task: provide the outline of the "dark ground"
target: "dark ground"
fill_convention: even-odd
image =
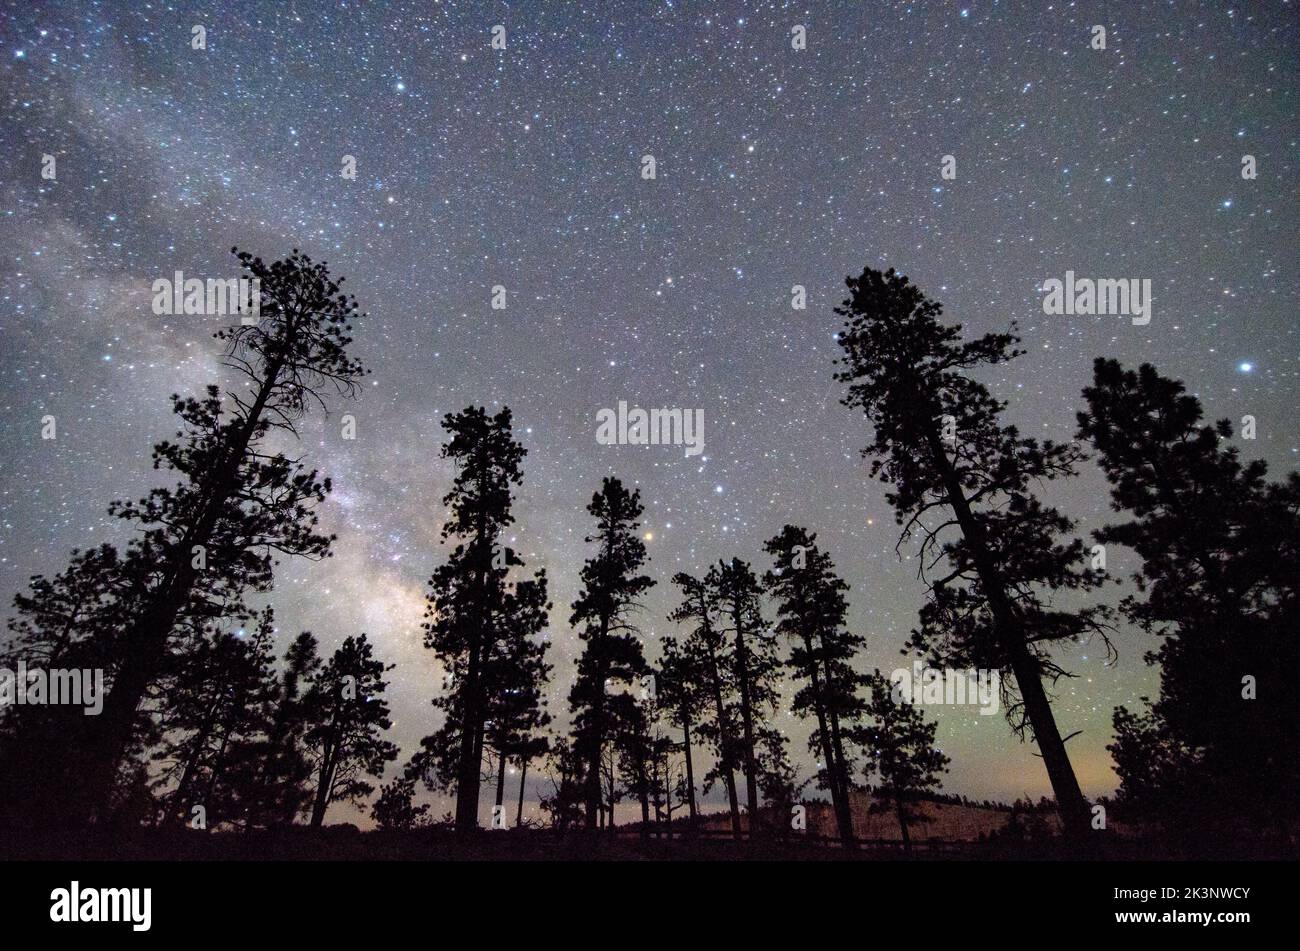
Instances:
[[[591,835],[575,832],[562,835],[548,830],[483,831],[466,839],[442,828],[398,832],[362,832],[350,826],[247,833],[140,829],[129,833],[25,836],[11,832],[0,837],[0,860],[253,861],[875,861],[895,861],[907,858],[899,844],[876,842],[849,851],[825,840],[736,841],[728,837],[641,837],[632,829]],[[1091,843],[1084,851],[1069,850],[1060,839],[966,843],[917,843],[912,858],[924,861],[995,861],[1080,859],[1105,861],[1296,858],[1295,850],[1260,843],[1229,843],[1211,847],[1203,843],[1175,848],[1163,843],[1112,838]]]

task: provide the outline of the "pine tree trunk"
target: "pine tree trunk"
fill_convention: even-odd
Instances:
[[[745,763],[746,794],[749,817],[748,822],[750,839],[755,838],[759,833],[760,818],[758,810],[757,774],[755,758],[753,720],[747,657],[740,613],[737,606],[733,606],[733,621],[736,631],[736,663],[740,692]]]
[[[612,764],[608,774],[608,813],[607,830],[612,833],[616,829],[615,814],[616,775]]]
[[[661,791],[663,796],[664,819],[660,819],[658,815],[658,807],[656,808],[657,822],[661,823],[660,836],[665,834],[670,841],[672,837],[672,817],[673,809],[671,785],[671,771],[669,763],[665,759],[665,766]]]
[[[458,761],[455,827],[457,832],[465,833],[478,829],[478,811],[481,779],[483,712],[481,676],[488,634],[486,605],[487,591],[485,559],[490,559],[491,545],[485,521],[480,513],[476,530],[475,547],[479,554],[475,568],[475,587],[473,633],[466,673],[465,694]],[[486,491],[480,476],[479,493],[482,498]]]
[[[830,709],[830,734],[837,776],[845,809],[849,809],[850,776],[844,749],[843,738],[837,710],[833,705]],[[828,697],[839,696],[833,669],[822,640],[825,684]]]
[[[896,812],[900,827],[902,839],[904,844],[905,853],[910,857],[912,854],[912,850],[906,813],[901,799],[895,798]]]
[[[844,779],[840,774],[841,764],[836,760],[827,713],[826,694],[818,668],[811,635],[805,633],[803,640],[809,657],[808,674],[813,690],[814,709],[818,724],[820,746],[826,762],[827,779],[838,830],[842,842],[847,847],[853,840],[852,819]]]
[[[595,673],[588,743],[588,771],[586,797],[586,825],[589,830],[597,829],[597,815],[601,807],[601,780],[604,739],[604,726],[605,672],[603,664]],[[601,617],[597,636],[603,643],[599,651],[604,651],[603,642],[608,632],[608,617]],[[602,655],[598,652],[593,655],[599,659]]]
[[[151,683],[157,678],[166,655],[167,643],[179,616],[190,597],[199,571],[193,567],[193,547],[207,546],[220,515],[233,493],[240,466],[283,367],[283,357],[277,357],[270,365],[248,414],[211,480],[203,485],[198,497],[206,499],[199,517],[169,554],[170,564],[166,581],[151,600],[142,617],[127,637],[126,656],[130,659],[119,667],[92,734],[93,747],[83,751],[87,761],[76,805],[64,805],[65,819],[80,826],[94,815],[105,818],[118,768],[127,755],[133,735],[137,712]],[[57,790],[50,790],[55,799],[62,799]]]
[[[214,803],[216,790],[222,778],[226,753],[228,749],[231,734],[228,728],[223,734],[222,741],[214,758],[209,774],[205,796],[208,804]]]
[[[998,569],[993,562],[983,524],[973,514],[954,466],[946,455],[938,429],[931,418],[925,425],[926,438],[936,466],[941,473],[948,502],[952,508],[964,535],[978,574],[1003,648],[1007,652],[1023,701],[1026,715],[1047,769],[1065,834],[1078,839],[1086,836],[1089,826],[1089,811],[1063,743],[1037,667],[1025,641],[1025,635]]]
[[[494,810],[494,821],[498,815],[504,828],[504,797],[505,781],[506,759],[504,751],[499,754],[498,770]]]
[[[833,707],[830,712],[830,726],[831,750],[835,765],[834,773],[840,788],[840,795],[841,807],[845,815],[845,826],[851,829],[851,806],[848,770],[843,747],[843,739],[837,712]]]
[[[691,723],[689,714],[683,714],[683,738],[686,778],[688,790],[688,803],[690,827],[693,832],[697,821],[697,807],[696,803],[690,732]]]
[[[321,827],[328,804],[334,777],[335,763],[335,751],[332,744],[327,756],[323,759],[319,773],[318,787],[314,799],[310,825],[315,828]]]
[[[522,827],[522,817],[524,804],[525,786],[528,764],[529,760],[525,757],[522,761],[521,766],[521,773],[516,821],[516,829]]]
[[[184,805],[184,797],[188,792],[193,783],[199,760],[215,725],[216,709],[209,708],[205,721],[196,735],[191,741],[193,745],[180,779],[168,802],[168,823],[179,818],[179,808]]]
[[[639,726],[633,738],[637,751],[634,763],[636,785],[642,820],[640,832],[641,839],[647,838],[649,834],[650,819],[649,802],[649,765],[644,754],[646,747],[646,738]]]
[[[476,726],[479,708],[478,697],[481,659],[478,641],[471,648],[466,674],[464,716],[461,726],[460,747],[458,759],[455,828],[457,832],[467,832],[478,828],[478,805],[479,801],[481,756],[476,758],[475,754],[478,749],[478,731]]]
[[[590,830],[597,828],[599,815],[603,810],[603,798],[601,761],[603,757],[603,739],[600,735],[600,727],[597,725],[601,715],[602,700],[597,700],[594,705],[592,725],[590,731],[591,735],[587,738],[588,752],[588,774],[585,797],[586,803],[585,825]],[[603,699],[603,686],[600,690]]]
[[[730,753],[731,739],[725,728],[725,706],[722,698],[720,680],[716,662],[711,656],[710,666],[719,737],[720,766],[728,795],[733,835],[735,839],[741,839],[742,833],[739,812],[739,807],[733,770],[730,764]]]
[[[311,826],[318,828],[322,826],[324,816],[330,801],[336,771],[340,756],[341,737],[342,729],[340,722],[340,697],[336,696],[331,716],[330,730],[326,737],[319,774],[319,782],[314,801],[310,822]]]

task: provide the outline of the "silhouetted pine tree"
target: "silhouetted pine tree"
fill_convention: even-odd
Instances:
[[[604,799],[600,814],[601,826],[609,831],[615,830],[616,822],[615,807],[623,800],[625,791],[618,778],[618,752],[613,741],[618,723],[618,708],[616,704],[610,718],[611,742],[606,744],[602,753],[599,772]]]
[[[55,577],[33,576],[28,593],[17,593],[8,626],[11,636],[0,658],[0,667],[18,674],[23,669],[103,670],[103,686],[110,690],[124,657],[122,632],[136,613],[151,584],[149,537],[134,540],[121,555],[112,544],[72,553],[69,566]],[[11,705],[7,701],[0,708],[0,824],[20,829],[56,824],[72,815],[82,781],[82,765],[74,753],[93,739],[95,717],[86,717],[79,705]],[[137,731],[130,754],[132,762],[122,770],[118,786],[131,786],[137,799],[147,796],[149,786],[142,745],[157,736]],[[204,622],[195,620],[187,624],[187,637]],[[139,811],[152,814],[152,805]]]
[[[430,808],[429,804],[415,805],[414,800],[416,781],[414,777],[402,775],[382,786],[380,793],[371,809],[371,813],[379,829],[387,831],[406,831],[425,823]]]
[[[207,631],[181,656],[178,673],[168,685],[169,701],[159,721],[163,741],[152,757],[159,765],[155,784],[164,791],[164,821],[189,821],[196,806],[202,807],[207,828],[241,819],[240,793],[248,781],[255,754],[269,729],[275,688],[273,647],[274,615],[271,608],[264,609],[252,635],[215,629]]]
[[[766,636],[762,607],[763,588],[750,566],[736,557],[729,562],[720,561],[716,572],[710,576],[715,579],[720,633],[731,638],[731,658],[740,719],[739,761],[745,775],[750,834],[757,835],[762,826],[758,800],[758,774],[755,721],[757,716],[768,711],[763,708],[775,708],[776,694],[773,681],[779,666],[772,643]]]
[[[757,749],[758,787],[773,819],[771,830],[776,837],[785,838],[789,831],[793,807],[799,800],[808,781],[800,781],[798,771],[790,761],[788,751],[788,739],[782,730],[773,726],[761,724],[757,727]]]
[[[629,492],[617,478],[606,477],[587,510],[597,520],[597,531],[585,541],[598,544],[597,552],[586,561],[581,572],[582,589],[572,606],[571,624],[577,626],[585,648],[577,663],[577,676],[569,696],[575,746],[585,762],[586,804],[586,828],[596,829],[601,808],[602,763],[607,746],[617,731],[616,714],[620,712],[610,702],[610,689],[634,685],[648,671],[638,630],[630,615],[640,606],[639,597],[655,583],[648,576],[638,573],[647,560],[645,546],[637,531],[643,509],[637,489]]]
[[[486,742],[497,754],[497,781],[495,805],[503,817],[506,767],[508,762],[518,762],[526,770],[526,762],[545,748],[544,730],[551,720],[543,693],[553,667],[545,661],[547,642],[540,637],[548,622],[547,580],[544,571],[539,571],[534,579],[521,581],[505,592],[498,619],[504,634],[485,667],[485,681],[492,685],[487,700]]]
[[[868,270],[846,280],[851,295],[836,312],[847,319],[839,338],[844,353],[837,379],[848,384],[847,406],[861,408],[874,428],[874,439],[863,453],[872,459],[871,473],[892,487],[887,495],[907,538],[920,532],[919,558],[922,577],[938,560],[947,563],[944,575],[930,584],[931,596],[909,646],[941,666],[990,668],[1012,673],[1020,698],[1008,695],[1008,716],[1019,734],[1029,727],[1043,757],[1067,834],[1086,835],[1091,817],[1067,754],[1042,680],[1064,674],[1048,650],[1054,642],[1080,640],[1092,632],[1105,636],[1102,607],[1070,612],[1051,608],[1048,600],[1054,591],[1093,587],[1103,580],[1086,570],[1081,542],[1060,540],[1072,527],[1071,521],[1033,496],[1030,484],[1072,474],[1082,452],[1076,447],[1028,438],[999,420],[1005,406],[966,373],[977,367],[1003,364],[1018,354],[1014,334],[991,334],[962,343],[959,327],[941,324],[942,307],[893,271]]]
[[[650,701],[653,726],[649,744],[650,780],[650,802],[653,809],[656,826],[667,824],[669,837],[671,837],[671,825],[674,808],[673,793],[674,758],[681,747],[662,728],[663,710],[658,702]]]
[[[499,533],[512,523],[513,488],[522,482],[521,464],[526,452],[513,436],[511,411],[505,407],[492,417],[482,408],[470,407],[458,414],[446,414],[443,425],[452,438],[443,445],[442,456],[454,461],[456,474],[452,489],[442,500],[451,509],[441,537],[459,540],[446,563],[436,568],[430,581],[425,626],[425,646],[435,651],[446,672],[446,691],[433,702],[445,715],[443,727],[422,741],[424,755],[416,764],[430,788],[456,788],[455,829],[464,832],[478,828],[478,809],[487,719],[492,715],[492,697],[510,685],[494,683],[510,674],[510,684],[519,684],[523,670],[512,671],[507,663],[493,666],[494,658],[512,656],[508,647],[513,631],[535,632],[526,616],[536,609],[527,591],[511,590],[505,581],[510,568],[523,563],[512,550],[498,544]],[[545,604],[545,578],[539,574],[533,593]],[[516,656],[521,663],[530,663],[527,654]]]
[[[376,659],[365,633],[355,637],[348,637],[313,678],[304,700],[309,725],[305,737],[310,753],[315,784],[310,824],[321,827],[328,805],[341,801],[354,801],[370,794],[374,787],[362,777],[381,777],[386,763],[397,758],[397,747],[382,736],[391,726],[387,702],[382,698],[387,686],[384,674],[393,668]]]
[[[733,834],[738,840],[742,835],[739,805],[735,777],[738,761],[738,744],[733,705],[730,701],[734,668],[730,661],[727,642],[717,623],[718,603],[717,599],[716,568],[712,568],[703,580],[683,572],[675,575],[672,582],[681,590],[682,603],[670,616],[671,621],[692,624],[684,648],[692,669],[699,674],[702,694],[706,697],[698,735],[712,746],[715,757],[714,763],[703,777],[702,788],[705,793],[720,779],[727,794]]]
[[[937,724],[926,722],[921,712],[903,698],[896,697],[891,682],[877,670],[869,679],[871,701],[867,712],[870,720],[861,730],[863,744],[868,751],[866,777],[879,776],[870,810],[877,813],[892,810],[898,820],[905,849],[911,854],[910,824],[924,818],[915,808],[918,798],[940,787],[942,773],[946,771],[949,758],[933,746]]]
[[[38,575],[30,578],[29,593],[18,593],[14,599],[14,614],[6,623],[11,636],[0,658],[5,668],[15,668],[20,659],[30,667],[48,668],[86,666],[109,668],[120,659],[120,649],[113,643],[113,635],[119,631],[139,595],[147,591],[147,566],[140,561],[138,548],[128,549],[126,559],[136,559],[128,565],[115,547],[107,544],[87,551],[73,550],[68,568],[51,579]]]
[[[791,706],[799,717],[815,716],[818,729],[809,737],[809,747],[822,765],[817,776],[819,787],[830,792],[839,835],[846,844],[854,840],[849,796],[856,759],[845,741],[855,733],[866,706],[858,691],[866,680],[851,664],[864,642],[861,636],[849,633],[845,626],[847,584],[835,574],[831,558],[816,545],[816,534],[789,524],[765,544],[765,551],[774,556],[774,568],[764,578],[778,604],[776,630],[792,645],[788,665],[800,684]]]
[[[684,649],[675,637],[666,636],[661,639],[661,655],[656,676],[658,703],[670,723],[683,731],[681,747],[684,761],[683,791],[692,828],[694,828],[698,814],[692,743],[692,729],[700,720],[706,699],[704,676],[697,659]]]
[[[654,795],[652,769],[653,752],[647,705],[631,693],[626,691],[613,693],[606,697],[605,711],[609,722],[613,724],[612,740],[623,782],[623,792],[636,799],[640,806],[641,818],[640,833],[643,838],[649,834],[651,796]]]
[[[527,736],[517,748],[516,759],[520,766],[520,779],[518,791],[515,827],[520,828],[523,824],[523,814],[527,779],[530,765],[533,761],[544,757],[548,754],[550,747],[550,738],[544,734]],[[549,723],[550,718],[548,714],[546,718]]]
[[[718,608],[718,633],[731,638],[732,682],[736,689],[737,711],[740,715],[740,735],[737,739],[737,760],[745,774],[745,804],[749,812],[750,835],[758,833],[761,818],[758,811],[758,768],[754,745],[754,708],[757,679],[763,675],[757,669],[759,659],[752,644],[763,641],[759,632],[763,629],[762,588],[749,565],[738,559],[732,559],[730,563],[719,561],[717,570],[706,577],[714,586],[714,594]]]
[[[312,765],[308,758],[305,739],[309,714],[306,699],[311,683],[321,667],[317,641],[310,632],[301,632],[286,650],[270,704],[269,724],[263,744],[252,751],[252,762],[247,783],[241,788],[240,797],[243,807],[243,820],[247,829],[291,825],[311,798]]]
[[[297,423],[313,402],[323,406],[326,388],[350,397],[364,369],[346,353],[357,302],[342,292],[325,267],[296,252],[270,266],[248,254],[236,252],[244,269],[261,283],[260,321],[224,328],[214,335],[226,344],[225,364],[247,381],[247,392],[229,391],[223,396],[211,385],[202,399],[172,399],[184,427],[175,440],[162,442],[154,450],[155,467],[176,471],[181,481],[172,488],[158,488],[137,502],[114,502],[109,513],[141,524],[137,546],[149,568],[148,589],[134,597],[115,649],[127,661],[114,664],[113,684],[101,715],[90,719],[58,752],[80,764],[79,781],[71,786],[55,779],[40,793],[41,812],[46,821],[79,824],[94,816],[105,817],[118,772],[137,735],[139,710],[151,685],[166,672],[172,632],[186,627],[185,617],[227,617],[236,614],[242,592],[270,587],[272,558],[278,553],[324,558],[332,539],[317,532],[314,508],[329,490],[329,483],[282,454],[268,454],[262,443],[273,428],[296,434]]]
[[[552,786],[552,795],[540,797],[540,808],[549,818],[551,827],[563,832],[583,824],[585,812],[584,807],[586,796],[586,772],[581,753],[572,743],[565,742],[565,737],[556,736],[551,739],[545,761],[545,768]]]
[[[1142,559],[1135,577],[1139,593],[1126,597],[1121,607],[1132,621],[1163,639],[1146,660],[1161,666],[1161,696],[1143,712],[1116,709],[1113,753],[1122,784],[1118,801],[1144,818],[1177,829],[1257,832],[1274,828],[1284,833],[1295,820],[1300,799],[1300,698],[1288,683],[1300,655],[1300,476],[1293,473],[1285,483],[1269,483],[1263,461],[1242,462],[1229,440],[1234,429],[1228,420],[1205,424],[1200,401],[1148,364],[1133,372],[1108,358],[1095,363],[1093,385],[1083,391],[1089,408],[1079,415],[1080,437],[1092,442],[1112,487],[1112,506],[1131,520],[1096,531],[1097,541],[1128,546]]]

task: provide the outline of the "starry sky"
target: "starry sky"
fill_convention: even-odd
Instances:
[[[647,2],[396,3],[24,3],[0,5],[0,580],[6,603],[32,573],[59,571],[70,549],[125,537],[105,507],[157,483],[148,450],[174,429],[167,397],[220,379],[217,318],[153,314],[150,282],[170,275],[233,277],[232,244],[274,259],[296,246],[329,264],[367,311],[353,350],[373,371],[357,404],[308,419],[298,451],[336,482],[323,521],[340,536],[329,562],[282,564],[273,594],[283,643],[308,628],[328,647],[366,630],[393,670],[394,736],[408,751],[438,724],[428,703],[442,677],[419,632],[426,580],[447,549],[438,542],[451,470],[439,457],[442,415],[469,405],[511,406],[527,454],[511,543],[553,579],[551,708],[562,718],[579,642],[567,623],[589,520],[583,508],[605,474],[640,487],[654,588],[641,615],[650,658],[675,601],[670,576],[737,555],[768,568],[760,545],[789,521],[815,530],[851,587],[851,623],[868,638],[863,665],[894,669],[923,597],[914,559],[895,555],[895,520],[857,452],[869,439],[864,419],[839,405],[833,363],[843,277],[864,267],[898,267],[976,335],[1018,322],[1027,355],[982,377],[1026,433],[1069,440],[1095,356],[1152,362],[1199,394],[1213,417],[1256,416],[1259,435],[1244,454],[1269,460],[1275,476],[1298,465],[1296,9],[1294,3],[725,3]],[[1067,649],[1056,712],[1086,794],[1114,791],[1107,744],[1112,707],[1152,692],[1157,680],[1140,655],[1155,644],[1124,628],[1113,667],[1095,645]],[[1043,765],[999,718],[943,707],[937,739],[953,761],[946,791],[1003,799],[1049,792]],[[1118,316],[1044,316],[1041,283],[1070,269],[1080,276],[1151,279],[1153,320],[1141,328]],[[680,447],[597,445],[595,413],[618,404],[704,409],[704,454],[687,459]],[[1093,465],[1047,494],[1088,531],[1107,520],[1106,483]],[[780,714],[805,777],[807,724]],[[1111,551],[1109,570],[1123,576],[1136,566],[1130,553]],[[340,413],[357,417],[357,439],[341,439]],[[40,440],[40,419],[56,416],[58,439]],[[790,308],[793,284],[807,287],[807,310]],[[56,155],[57,180],[41,179],[42,155]],[[1090,48],[1094,23],[1107,27],[1107,49]],[[1258,178],[1241,178],[1244,154],[1256,156]],[[806,26],[807,49],[792,49],[792,26]],[[641,156],[655,155],[656,179],[641,178]],[[192,26],[205,27],[207,49],[190,48]],[[343,155],[356,156],[356,180],[341,177]],[[956,158],[956,180],[940,177],[943,155]],[[506,287],[506,309],[490,308],[493,286]],[[495,24],[505,25],[506,49],[490,47]]]

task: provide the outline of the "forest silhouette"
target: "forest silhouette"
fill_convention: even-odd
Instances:
[[[0,839],[9,855],[85,854],[93,842],[117,855],[219,855],[176,843],[229,840],[239,856],[295,834],[299,844],[280,856],[622,857],[640,848],[657,857],[871,855],[872,849],[911,854],[936,809],[974,805],[939,790],[950,759],[935,747],[935,723],[861,658],[867,641],[847,623],[850,590],[811,526],[775,525],[761,552],[739,553],[698,573],[656,577],[641,534],[641,493],[612,476],[592,488],[580,584],[568,621],[583,646],[573,671],[549,661],[550,580],[503,541],[525,481],[525,450],[514,435],[512,412],[472,406],[444,417],[442,455],[453,467],[441,537],[448,550],[430,575],[422,638],[445,677],[428,685],[437,727],[408,752],[389,741],[388,665],[364,632],[338,631],[343,643],[326,657],[312,632],[301,632],[277,655],[274,608],[251,606],[272,590],[280,559],[325,559],[337,539],[321,531],[318,511],[332,489],[329,477],[270,446],[277,436],[297,437],[303,418],[354,398],[366,370],[349,351],[366,318],[327,267],[296,251],[273,263],[235,250],[245,274],[261,283],[260,319],[216,332],[238,386],[171,398],[178,431],[154,445],[153,464],[171,483],[108,507],[135,530],[129,543],[72,551],[65,569],[16,593],[0,660],[3,670],[103,670],[108,690],[98,717],[75,705],[7,702],[0,711]],[[834,378],[872,433],[862,453],[897,517],[900,543],[916,553],[927,592],[904,650],[935,668],[997,671],[1008,728],[1041,756],[1053,798],[1002,810],[1003,826],[958,854],[1292,854],[1300,790],[1300,702],[1285,681],[1298,668],[1300,473],[1271,481],[1264,462],[1242,459],[1230,421],[1207,422],[1200,401],[1155,368],[1096,359],[1073,441],[1060,443],[1021,434],[977,374],[1022,356],[1014,330],[971,339],[903,275],[868,268],[848,280]],[[1053,690],[1069,673],[1059,648],[1095,637],[1112,654],[1111,635],[1124,622],[1148,635],[1159,695],[1113,714],[1117,795],[1100,803],[1084,798],[1053,708]],[[1109,482],[1114,521],[1085,538],[1042,491],[1095,461]],[[1130,593],[1113,609],[1099,600],[1102,587],[1119,583],[1091,558],[1092,544],[1127,546],[1140,560]],[[646,658],[642,596],[657,583],[673,587],[677,630]],[[325,820],[342,803],[365,806],[377,824],[373,848],[342,840]],[[811,730],[807,751],[794,751],[773,721],[784,686]],[[549,777],[539,822],[523,818],[528,775]],[[563,730],[547,705],[547,687],[569,684]],[[419,799],[424,790],[450,797],[455,810],[439,819]],[[898,837],[866,833],[871,816],[887,816]],[[702,797],[717,787],[726,803],[706,813]],[[616,823],[618,804],[628,803],[638,820]],[[795,762],[806,752],[816,767],[805,779]]]

